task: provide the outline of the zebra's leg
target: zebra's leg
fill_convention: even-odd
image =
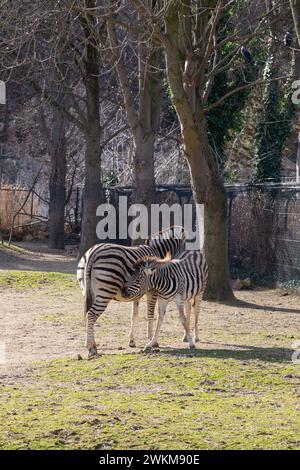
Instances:
[[[190,325],[191,307],[191,303],[189,300],[185,302],[186,321],[186,322],[188,329],[190,329]],[[188,342],[188,338],[186,332],[185,333],[182,339],[183,342]]]
[[[90,359],[98,356],[98,354],[94,336],[94,326],[99,316],[103,313],[107,306],[111,298],[104,298],[98,295],[95,299],[91,308],[87,313],[86,330],[86,341],[85,345],[88,350],[88,358]]]
[[[86,327],[86,339],[85,346],[88,350],[88,359],[99,356],[98,355],[98,354],[94,336],[94,325],[98,317],[95,313],[89,311],[87,312]]]
[[[182,302],[179,302],[178,301],[177,306],[179,313],[180,319],[184,328],[186,332],[187,337],[190,349],[194,349],[195,347],[195,343],[191,333],[188,324],[187,326],[187,322],[184,310],[184,305]]]
[[[129,347],[136,347],[135,338],[134,339],[135,328],[137,321],[138,317],[139,305],[139,300],[135,301],[133,301],[132,306],[131,321],[131,325],[129,337]]]
[[[194,308],[195,324],[195,342],[199,342],[200,341],[199,336],[199,322],[200,306],[202,299],[203,293],[195,298]]]
[[[150,291],[146,293],[147,301],[147,331],[148,339],[151,341],[153,337],[153,327],[154,319],[155,307],[157,299],[157,295],[154,291]],[[156,347],[158,347],[158,344],[155,344]]]
[[[156,327],[154,335],[149,343],[145,346],[144,350],[159,346],[158,345],[158,338],[161,327],[163,322],[164,316],[166,311],[167,303],[160,300],[159,303],[159,312],[156,324]]]

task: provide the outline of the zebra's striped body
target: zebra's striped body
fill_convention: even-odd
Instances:
[[[123,295],[132,300],[139,298],[146,292],[155,292],[159,299],[159,315],[155,333],[153,337],[146,347],[151,347],[157,342],[159,333],[168,303],[173,300],[176,302],[180,317],[186,332],[185,337],[188,341],[191,348],[195,347],[195,343],[190,332],[190,324],[191,302],[194,304],[195,324],[195,341],[199,341],[198,330],[198,322],[200,305],[207,280],[208,270],[204,255],[199,251],[184,251],[178,259],[170,259],[170,256],[163,260],[153,257],[148,256],[138,262],[135,266],[135,271],[130,279],[125,285],[122,291]],[[186,317],[184,313],[184,305],[186,308]]]
[[[135,263],[145,256],[155,256],[163,258],[167,252],[171,252],[173,256],[180,254],[184,248],[185,235],[182,227],[173,227],[149,239],[145,245],[131,247],[108,243],[96,245],[89,249],[79,262],[77,272],[77,277],[79,284],[83,291],[84,299],[84,313],[86,318],[87,330],[86,346],[89,351],[89,357],[97,355],[97,351],[94,338],[94,325],[97,319],[105,310],[109,302],[113,299],[123,301],[129,301],[121,295],[121,290],[127,280],[133,273]],[[153,326],[154,312],[157,296],[149,292],[147,295],[148,327],[148,336],[151,340]],[[138,313],[138,299],[134,300],[132,311],[129,346],[135,347],[134,333],[134,329]]]

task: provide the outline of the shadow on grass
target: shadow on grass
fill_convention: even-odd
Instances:
[[[266,347],[259,347],[240,345],[235,345],[216,343],[220,346],[226,346],[229,348],[203,349],[200,342],[197,347],[198,348],[193,350],[187,349],[170,349],[162,347],[157,350],[153,350],[149,352],[144,352],[144,354],[157,354],[174,356],[207,358],[228,359],[233,359],[241,361],[254,360],[258,360],[263,362],[280,363],[285,363],[290,362],[292,365],[291,358],[294,350],[286,348]],[[208,342],[204,344],[217,344]],[[233,348],[240,348],[238,349],[230,349]]]
[[[225,304],[224,305],[236,307],[241,308],[257,310],[265,310],[275,312],[282,312],[289,313],[300,314],[300,309],[292,309],[286,308],[283,306],[276,307],[267,305],[262,305],[244,301],[239,299],[234,299],[234,300],[226,302],[222,302]]]

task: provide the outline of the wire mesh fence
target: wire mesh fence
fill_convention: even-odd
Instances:
[[[255,184],[247,183],[225,185],[228,202],[228,247],[232,277],[251,277],[260,281],[300,280],[300,183],[285,182],[280,184],[274,183]],[[192,191],[189,186],[172,185],[156,186],[156,203],[165,203],[170,205],[176,203],[181,205],[193,202]],[[133,189],[129,187],[118,187],[107,190],[107,198],[116,208],[119,195],[130,195]]]
[[[260,280],[293,280],[300,281],[300,183],[287,182],[279,184],[272,183],[256,184],[248,183],[225,185],[228,199],[228,247],[232,277],[250,277]],[[15,188],[2,188],[0,194],[0,229],[9,229],[13,215],[22,202],[27,193],[27,189]],[[193,201],[192,192],[190,186],[170,185],[156,186],[156,204],[164,203],[170,205],[178,203],[182,206]],[[66,209],[66,221],[69,227],[69,231],[80,232],[82,205],[82,188],[74,188]],[[14,225],[19,226],[28,224],[41,211],[39,197],[34,194],[28,200],[23,212]],[[115,187],[105,189],[106,200],[115,206],[118,213],[118,196],[131,196],[133,187]],[[43,204],[43,220],[47,220],[47,209]],[[121,241],[125,243],[130,243],[130,239]],[[117,215],[117,224],[119,219]]]
[[[293,279],[300,282],[300,184],[289,183],[277,184],[268,183],[264,184],[227,186],[229,213],[228,223],[229,237],[229,253],[232,271],[238,275],[251,275],[255,278],[282,281]]]

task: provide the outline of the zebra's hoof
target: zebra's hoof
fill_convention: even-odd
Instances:
[[[195,349],[196,348],[195,344],[190,344],[189,347],[191,349]]]
[[[156,344],[155,342],[152,346],[152,348],[158,349],[156,348],[159,348],[159,345],[157,341]]]
[[[200,342],[200,338],[198,337],[196,337],[195,340],[196,343]]]
[[[94,359],[100,356],[97,351],[96,347],[93,347],[89,349],[88,358],[88,360]]]
[[[185,334],[182,339],[182,342],[188,342],[188,339],[186,334]]]
[[[101,356],[100,355],[99,353],[92,353],[94,354],[89,353],[88,356],[88,360],[92,360],[97,358]]]
[[[135,348],[136,346],[136,344],[134,340],[130,340],[128,344],[130,346],[128,347]]]

